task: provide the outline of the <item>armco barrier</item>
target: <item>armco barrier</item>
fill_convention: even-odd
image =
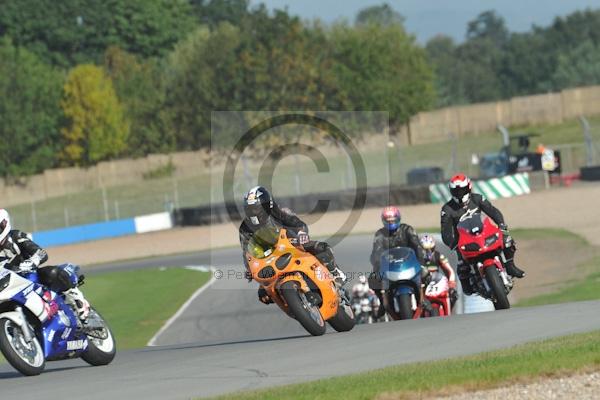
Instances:
[[[300,196],[277,198],[277,202],[283,207],[288,207],[300,214],[321,213],[329,211],[350,210],[354,204],[356,191],[346,191],[304,195]],[[387,187],[369,188],[366,194],[365,207],[383,207],[391,204],[400,205],[420,204],[429,202],[429,189],[427,185],[411,187]],[[216,204],[209,206],[175,209],[173,216],[174,224],[178,226],[209,225],[231,221],[227,211],[228,207],[235,210],[236,204]]]
[[[473,181],[473,191],[483,195],[491,200],[516,196],[527,194],[531,192],[528,173],[517,173],[519,174],[509,175],[503,177],[477,181]],[[433,184],[429,186],[430,198],[432,203],[443,203],[447,201],[451,198],[447,184]]]
[[[165,212],[126,219],[95,223],[64,228],[37,232],[33,234],[34,239],[40,246],[44,247],[57,246],[82,242],[142,233],[173,228],[172,219],[169,213]]]

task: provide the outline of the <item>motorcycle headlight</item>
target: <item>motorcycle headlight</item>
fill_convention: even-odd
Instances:
[[[494,235],[489,236],[485,239],[485,243],[486,247],[489,246],[490,246],[495,243],[498,239],[498,234],[494,234]]]

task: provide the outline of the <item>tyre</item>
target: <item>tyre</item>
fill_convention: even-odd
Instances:
[[[113,360],[116,354],[116,345],[113,334],[107,324],[98,312],[91,307],[88,319],[96,323],[100,323],[104,328],[97,330],[87,335],[88,341],[88,348],[81,354],[81,358],[89,364],[95,366],[107,365]]]
[[[45,358],[44,353],[37,337],[33,337],[30,343],[26,343],[21,327],[11,320],[6,318],[0,318],[0,349],[5,358],[13,367],[24,375],[29,376],[39,375],[45,369]]]
[[[430,313],[430,317],[438,317],[440,316],[439,305],[432,305],[432,308]]]
[[[493,300],[494,306],[496,310],[506,309],[510,309],[510,304],[507,295],[506,289],[497,269],[494,267],[488,267],[485,271],[485,276],[488,284],[492,293]]]
[[[317,306],[310,303],[299,289],[296,282],[290,281],[283,283],[280,288],[281,294],[288,306],[290,312],[301,325],[313,336],[319,336],[324,334],[326,330],[326,326],[324,321]]]
[[[354,313],[351,306],[342,301],[340,301],[336,315],[327,321],[333,329],[339,332],[346,332],[352,330],[355,325],[355,320]],[[365,317],[362,323],[368,323],[369,315],[365,313]]]
[[[401,294],[396,298],[398,303],[399,309],[398,314],[401,320],[411,319],[413,318],[412,301],[410,294]]]

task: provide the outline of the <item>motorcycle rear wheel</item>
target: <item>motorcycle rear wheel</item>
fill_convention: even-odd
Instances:
[[[490,287],[492,293],[494,306],[496,310],[506,309],[510,309],[510,303],[508,299],[506,289],[497,269],[494,267],[490,267],[485,270],[485,275],[487,282]]]
[[[287,281],[282,284],[280,288],[282,296],[285,300],[291,313],[300,324],[313,336],[320,336],[324,334],[326,330],[326,326],[324,321],[317,306],[312,304],[307,301],[303,293],[301,293],[297,283],[292,281]]]

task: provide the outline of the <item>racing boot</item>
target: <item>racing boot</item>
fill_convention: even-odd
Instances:
[[[347,281],[348,280],[346,275],[339,267],[335,261],[336,260],[333,260],[325,264],[330,273],[332,274],[334,281],[338,286],[338,287],[342,287]]]
[[[335,267],[331,272],[333,274],[334,280],[339,287],[343,286],[347,281],[348,280],[346,275],[339,267]]]
[[[517,267],[512,259],[505,261],[505,265],[506,271],[510,276],[517,278],[522,278],[526,276],[526,272],[522,270]]]
[[[80,321],[83,325],[87,322],[87,318],[89,314],[90,306],[88,301],[84,297],[82,293],[78,287],[75,287],[64,292],[65,298],[65,302],[71,306],[78,316]]]

